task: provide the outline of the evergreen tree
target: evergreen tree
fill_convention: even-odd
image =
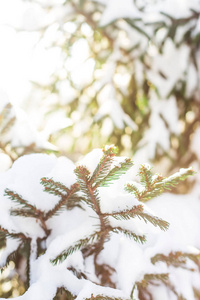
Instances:
[[[37,273],[37,268],[43,268],[44,278],[54,278],[55,282],[51,283],[53,287],[46,299],[75,299],[134,299],[136,289],[140,299],[145,299],[146,295],[150,295],[148,286],[157,282],[161,282],[176,295],[178,299],[182,299],[169,279],[167,273],[153,273],[145,274],[142,281],[135,282],[131,294],[125,296],[120,290],[116,278],[117,272],[111,263],[101,262],[104,249],[110,243],[110,256],[113,250],[112,242],[113,236],[119,236],[118,241],[124,236],[134,244],[145,244],[146,238],[145,233],[138,233],[137,219],[154,226],[164,231],[168,229],[169,223],[149,212],[144,202],[158,196],[194,173],[191,168],[182,170],[167,178],[153,174],[151,168],[147,165],[142,165],[138,172],[140,183],[128,182],[121,197],[128,197],[129,203],[116,203],[117,199],[110,198],[109,191],[114,184],[120,185],[121,180],[133,166],[133,162],[127,158],[120,159],[116,157],[117,149],[112,146],[103,148],[100,160],[92,172],[86,165],[79,164],[74,170],[77,180],[69,186],[52,178],[42,177],[41,182],[45,192],[56,200],[54,206],[49,205],[43,210],[38,207],[40,202],[36,205],[12,189],[5,189],[4,201],[10,201],[10,223],[16,222],[16,229],[24,219],[35,220],[35,226],[34,233],[30,233],[28,228],[23,228],[21,232],[14,228],[10,230],[1,224],[1,248],[5,247],[4,253],[4,265],[2,271],[12,260],[17,266],[17,259],[26,260],[27,264],[26,273],[26,288],[30,287],[22,299],[32,299],[34,291],[36,285],[35,295],[40,295],[42,300],[44,291],[41,285],[43,281],[42,275]],[[178,253],[170,255],[169,261],[166,255],[157,254],[152,260],[152,265],[161,260],[176,267],[184,264],[187,257],[199,266],[199,257],[191,254]],[[80,224],[82,229],[77,225],[77,221],[74,217],[76,213],[90,224],[88,228],[84,228],[84,222]],[[65,227],[66,233],[62,234],[59,230],[63,230],[63,216],[70,218],[69,229]],[[106,192],[106,201],[110,202],[106,209],[103,203],[102,191]],[[82,267],[73,258],[76,253],[84,263]],[[56,272],[63,272],[60,280],[55,280]],[[89,272],[86,267],[89,261],[94,270]],[[69,180],[73,175],[68,172]],[[130,260],[138,259],[133,255]],[[73,288],[74,284],[78,287]],[[36,290],[39,285],[39,291]],[[65,173],[64,169],[60,170]]]

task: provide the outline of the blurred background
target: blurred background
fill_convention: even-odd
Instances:
[[[200,153],[200,0],[50,0],[0,0],[0,170],[5,172],[20,155],[37,152],[52,153],[59,156],[64,154],[75,162],[94,148],[102,147],[106,144],[115,144],[119,149],[119,154],[129,156],[137,163],[151,162],[155,170],[167,176],[180,168],[192,165],[198,172]],[[13,297],[19,292],[19,280],[12,283],[5,280],[1,295]],[[188,192],[188,185],[181,186],[181,192]]]

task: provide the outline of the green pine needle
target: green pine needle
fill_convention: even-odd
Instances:
[[[187,260],[188,259],[192,260],[197,266],[200,271],[200,253],[196,254],[188,253],[184,253],[180,251],[176,251],[178,252],[171,252],[167,255],[162,254],[158,254],[151,258],[151,260],[152,264],[156,264],[156,263],[161,261],[166,263],[168,266],[171,265],[178,268],[179,267],[186,268],[186,264]]]
[[[44,187],[46,192],[50,193],[55,195],[62,196],[66,195],[69,191],[69,189],[63,184],[59,182],[53,180],[53,178],[49,178],[43,177],[40,182]]]
[[[127,183],[124,189],[126,189],[124,190],[135,195],[136,199],[140,200],[141,194],[139,190],[134,184],[135,183],[130,184],[129,182],[128,185]]]
[[[142,184],[144,188],[142,191],[138,189],[136,185],[134,183],[130,183],[125,186],[125,190],[130,193],[134,194],[137,200],[142,201],[140,202],[145,202],[151,199],[159,196],[165,191],[169,191],[178,184],[190,176],[195,174],[195,172],[191,169],[193,168],[184,169],[180,169],[180,171],[171,176],[170,175],[167,179],[159,175],[153,175],[150,168],[148,168],[144,165],[140,167],[139,175],[141,180],[141,184]]]
[[[21,233],[14,233],[10,232],[6,229],[0,226],[0,232],[2,232],[1,236],[3,236],[3,233],[7,239],[7,237],[13,238],[22,239],[27,239],[27,238],[24,234],[20,232]]]
[[[167,273],[161,273],[157,274],[151,273],[153,274],[145,274],[142,280],[141,281],[136,283],[136,284],[138,288],[143,288],[143,289],[148,287],[149,284],[155,284],[155,281],[159,281],[166,285],[169,285],[169,274]]]
[[[126,173],[133,165],[133,161],[132,163],[131,159],[126,158],[123,162],[121,162],[119,166],[116,166],[112,169],[110,171],[101,181],[98,181],[97,185],[102,187],[106,187],[113,183],[113,180],[118,180],[122,175],[126,174]]]
[[[21,205],[25,208],[27,208],[33,211],[36,211],[37,210],[35,206],[31,205],[27,200],[23,199],[24,198],[17,193],[14,193],[14,192],[8,189],[6,189],[5,192],[5,196],[8,196],[11,200],[16,202],[20,205]]]
[[[93,183],[96,184],[100,183],[108,174],[111,168],[112,162],[113,164],[113,159],[117,152],[117,148],[113,146],[110,147],[106,149],[105,147],[103,150],[103,155],[99,163],[93,173],[90,180],[90,184],[92,185]]]
[[[149,222],[155,226],[160,228],[162,230],[167,230],[169,226],[169,223],[155,216],[153,216],[144,212],[143,210],[143,206],[142,205],[139,205],[135,206],[131,209],[126,210],[118,212],[114,212],[110,214],[104,214],[105,216],[109,216],[113,217],[118,220],[128,220],[132,218],[139,217],[137,218],[142,219],[146,222],[145,223]]]
[[[145,165],[141,165],[140,169],[139,167],[139,172],[138,174],[140,178],[140,182],[145,188],[149,188],[152,184],[153,180],[152,168],[148,167],[150,166]]]
[[[76,203],[78,206],[77,202],[77,198],[75,193],[78,191],[79,187],[78,183],[76,183],[72,185],[70,189],[68,189],[68,193],[66,195],[62,195],[61,200],[55,205],[53,209],[50,210],[45,214],[44,219],[45,221],[52,217],[53,216],[57,215],[57,214],[68,206],[68,203],[70,208],[71,208],[75,206],[75,202],[74,205],[72,203],[73,199],[76,199]],[[80,200],[81,202],[81,199]]]
[[[98,191],[94,188],[92,186],[90,178],[90,174],[86,167],[82,166],[78,166],[75,170],[75,174],[76,174],[78,178],[78,182],[80,187],[81,192],[85,195],[84,196],[82,199],[82,201],[86,202],[96,213],[99,213],[100,209],[100,200],[98,195]]]
[[[130,239],[134,239],[137,242],[139,242],[143,244],[145,241],[146,243],[146,238],[143,234],[142,236],[136,234],[129,230],[121,228],[122,227],[114,227],[113,229],[112,227],[112,232],[119,234],[119,233],[123,233],[126,237]]]
[[[73,245],[69,247],[69,248],[64,251],[54,259],[50,260],[52,264],[57,265],[55,264],[61,263],[70,255],[79,250],[85,247],[94,243],[100,238],[101,234],[100,232],[95,232],[95,233],[87,237],[88,238],[81,239]]]
[[[11,212],[11,215],[16,216],[30,217],[34,218],[38,218],[38,213],[37,215],[34,211],[26,209],[17,210],[19,209],[17,209],[13,209],[9,212]]]

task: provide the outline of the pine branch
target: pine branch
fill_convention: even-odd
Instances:
[[[84,196],[85,197],[81,200],[87,203],[97,214],[100,214],[100,200],[98,196],[98,192],[95,188],[92,188],[89,174],[90,174],[86,167],[82,166],[78,166],[75,170],[75,174],[76,174],[78,178],[78,182],[80,186],[80,190],[83,192]]]
[[[20,232],[21,233],[12,233],[10,232],[6,229],[0,226],[0,231],[6,236],[4,237],[16,238],[26,240],[28,239],[24,234]]]
[[[197,173],[190,167],[190,168],[183,169],[183,168],[178,172],[172,175],[167,178],[166,178],[161,182],[164,183],[164,188],[165,190],[169,190],[175,186],[182,181],[183,181],[188,178],[188,177],[193,175]]]
[[[12,209],[11,211],[10,209],[11,215],[16,216],[30,217],[34,218],[38,218],[38,214],[32,211],[33,210],[23,209]]]
[[[6,189],[5,192],[5,196],[8,196],[12,201],[16,202],[20,205],[21,205],[25,208],[27,208],[36,212],[37,210],[35,206],[34,206],[27,202],[29,201],[23,199],[22,196],[17,193],[15,193],[12,191],[8,189]]]
[[[100,161],[93,173],[90,180],[90,184],[92,185],[93,183],[96,184],[100,183],[108,173],[110,170],[113,160],[114,157],[117,153],[117,148],[113,146],[111,146],[107,148],[103,148],[103,156]]]
[[[169,225],[169,223],[167,221],[163,220],[162,219],[155,216],[152,216],[145,213],[140,213],[142,214],[138,214],[137,216],[145,221],[145,223],[149,222],[153,224],[155,227],[159,227],[160,229],[164,231],[168,229]]]
[[[145,241],[146,243],[146,238],[143,234],[142,236],[138,235],[137,235],[131,231],[126,229],[124,229],[120,227],[113,227],[111,231],[118,234],[121,233],[123,233],[126,237],[130,239],[134,239],[137,242],[141,242],[143,244]]]
[[[133,193],[138,200],[142,202],[145,202],[155,197],[157,197],[161,195],[164,191],[168,191],[170,190],[175,186],[190,176],[195,174],[195,172],[190,168],[186,169],[182,169],[178,172],[173,175],[168,177],[169,178],[165,178],[159,175],[155,176],[151,173],[151,169],[149,169],[144,166],[143,165],[140,169],[139,175],[141,179],[141,183],[145,188],[144,190],[140,191],[134,183],[130,184],[130,183],[125,186],[125,190],[130,193]]]
[[[151,166],[143,165],[141,165],[141,168],[140,166],[138,174],[140,178],[140,183],[147,189],[149,189],[151,187],[153,180],[153,175],[151,171],[153,169],[149,167]]]
[[[76,183],[71,186],[72,187],[68,190],[68,194],[66,195],[62,195],[61,200],[56,204],[54,208],[48,211],[44,217],[44,221],[48,220],[50,218],[55,215],[62,209],[64,205],[67,205],[68,201],[69,201],[71,205],[71,200],[73,199],[74,195],[77,191],[79,187],[80,186]]]
[[[110,183],[111,185],[113,180],[117,180],[124,174],[133,166],[133,161],[132,163],[131,159],[126,158],[124,161],[119,164],[119,166],[116,166],[112,169],[110,171],[104,178],[95,185],[95,188],[99,186],[102,187],[106,187],[110,185]]]
[[[81,206],[81,202],[83,201],[83,197],[75,193],[73,194],[72,194],[65,205],[66,205],[67,210],[70,210],[74,208],[75,207],[83,208]],[[78,188],[77,189],[78,191]]]
[[[146,222],[145,223],[149,222],[153,224],[153,225],[157,227],[157,226],[162,230],[167,230],[169,226],[169,223],[155,216],[153,216],[143,212],[143,207],[142,205],[139,205],[135,206],[131,209],[126,210],[118,212],[108,213],[102,214],[105,216],[109,216],[113,217],[118,220],[128,220],[132,218],[139,217],[137,218],[142,219]]]
[[[153,284],[156,281],[160,281],[165,284],[168,284],[169,282],[169,274],[167,273],[152,274],[154,273],[150,274],[145,274],[142,280],[143,281],[137,282],[136,283],[137,287],[142,288],[146,288],[149,284]]]
[[[51,178],[42,177],[40,182],[45,188],[44,192],[45,191],[52,194],[60,196],[63,196],[69,193],[69,189],[63,184],[59,182],[55,181]]]
[[[175,252],[170,252],[169,255],[158,254],[151,258],[151,262],[154,264],[160,261],[164,262],[169,266],[171,265],[177,268],[180,267],[185,268],[186,260],[189,259],[193,261],[197,266],[200,271],[200,254],[195,255],[195,254],[188,253],[184,253],[179,251]]]
[[[143,279],[140,282],[136,282],[137,287],[139,292],[140,297],[145,297],[145,295],[149,295],[151,299],[151,294],[148,290],[149,285],[153,285],[157,286],[159,281],[172,291],[177,297],[178,300],[186,300],[181,294],[179,295],[175,289],[175,288],[169,279],[169,274],[167,273],[162,273],[158,274],[145,274]]]
[[[193,261],[197,266],[200,272],[200,253],[196,255],[194,254],[188,253],[184,253],[184,256],[189,259]]]
[[[16,250],[9,254],[7,258],[4,266],[2,267],[1,268],[1,273],[3,273],[3,272],[8,266],[11,261],[15,262],[16,261],[16,257],[22,244],[20,244]]]
[[[100,239],[102,232],[95,232],[95,233],[87,237],[88,238],[81,239],[72,246],[71,246],[66,250],[64,251],[54,259],[50,260],[55,266],[58,263],[62,263],[68,256],[81,249],[89,245],[91,245]]]
[[[126,189],[124,190],[135,195],[135,198],[140,201],[141,199],[141,195],[140,190],[137,188],[138,187],[133,184],[135,183],[130,184],[131,183],[126,184],[124,189]]]
[[[76,268],[72,266],[67,268],[67,269],[71,271],[72,271],[72,273],[79,279],[83,279],[81,278],[87,279],[87,276],[81,271],[76,269]]]
[[[70,246],[68,249],[64,251],[58,256],[53,260],[50,261],[54,264],[54,265],[58,263],[62,263],[68,256],[79,250],[89,246],[90,245],[94,244],[92,243],[97,243],[100,238],[102,233],[100,232],[95,232],[95,233],[86,238],[80,240],[73,245],[75,246]]]

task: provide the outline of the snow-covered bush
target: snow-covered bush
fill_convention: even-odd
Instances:
[[[153,174],[149,165],[141,165],[138,172],[138,180],[135,179],[133,162],[129,158],[116,156],[116,147],[110,146],[103,149],[95,149],[76,164],[65,157],[58,158],[45,154],[32,154],[24,156],[15,161],[11,169],[0,175],[0,222],[2,251],[1,256],[1,267],[8,265],[11,261],[15,262],[15,270],[24,281],[28,289],[24,294],[16,299],[43,299],[47,300],[58,299],[61,290],[65,299],[150,299],[150,295],[155,299],[196,299],[194,293],[199,293],[199,251],[195,248],[199,246],[198,229],[200,225],[199,218],[199,204],[196,198],[191,195],[178,197],[168,194],[160,195],[194,173],[191,168],[183,169],[167,178],[157,174]]]

